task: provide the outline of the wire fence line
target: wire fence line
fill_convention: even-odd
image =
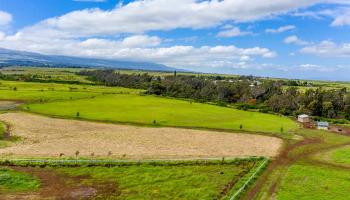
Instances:
[[[233,194],[229,200],[236,200],[246,188],[256,176],[257,174],[261,172],[261,171],[266,165],[269,160],[266,158],[265,158],[261,165],[258,168],[248,179],[242,186],[243,187],[241,187]]]
[[[177,159],[155,159],[133,160],[127,160],[117,159],[113,160],[101,159],[0,159],[0,163],[23,163],[52,164],[105,164],[132,163],[142,163],[163,162],[190,162],[203,161],[201,162],[210,161],[223,161],[221,162],[230,161],[250,160],[253,159],[261,159],[262,157],[228,157],[224,158],[199,158]]]

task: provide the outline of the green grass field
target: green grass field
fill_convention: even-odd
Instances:
[[[337,200],[345,200],[349,199],[350,189],[350,174],[348,170],[344,170],[328,167],[324,167],[306,164],[297,164],[290,167],[286,175],[286,177],[279,188],[276,199],[281,200],[290,200],[294,199],[303,200],[311,200],[309,199],[318,200],[328,199]]]
[[[205,162],[201,161],[195,162],[194,161],[170,162],[160,161],[148,163],[122,163],[118,166],[92,166],[88,167],[84,165],[79,167],[49,166],[45,166],[28,168],[19,166],[13,169],[5,167],[0,168],[0,193],[3,192],[9,195],[27,191],[26,195],[37,194],[36,191],[46,191],[44,195],[50,199],[55,199],[57,196],[62,197],[75,193],[81,189],[92,188],[97,191],[94,199],[204,199],[227,199],[245,184],[245,183],[260,166],[265,163],[265,159],[247,159],[245,160],[209,161]],[[57,191],[57,187],[62,189]]]
[[[5,137],[5,134],[6,128],[4,124],[5,123],[0,122],[0,148],[2,148],[6,146],[7,146],[8,142],[3,140],[6,138]]]
[[[45,83],[17,82],[12,81],[0,81],[0,100],[12,100],[28,102],[32,102],[35,104],[28,104],[22,107],[29,111],[62,117],[75,118],[78,111],[81,119],[140,124],[147,125],[154,125],[154,120],[156,121],[156,125],[167,126],[194,127],[233,130],[239,130],[241,124],[244,131],[277,133],[282,137],[288,138],[292,137],[291,131],[297,128],[297,124],[288,118],[255,112],[249,112],[211,105],[196,103],[191,103],[187,101],[163,98],[151,96],[142,96],[138,95],[142,90],[129,89],[127,88],[69,84]],[[283,132],[281,134],[281,128],[283,128]]]
[[[288,132],[297,128],[297,124],[287,118],[274,115],[252,112],[243,111],[230,108],[198,103],[191,103],[186,101],[148,96],[142,96],[134,94],[120,94],[116,95],[108,95],[101,97],[97,97],[94,99],[84,99],[72,101],[60,101],[42,104],[30,104],[24,106],[30,108],[29,111],[62,117],[75,118],[78,111],[82,119],[116,122],[133,123],[149,125],[153,125],[155,119],[157,125],[166,126],[193,127],[209,128],[233,130],[239,130],[241,124],[243,130],[248,131],[277,133],[283,137],[292,137]],[[283,133],[280,132],[283,126]]]
[[[116,87],[110,87],[98,86],[84,85],[66,84],[44,83],[20,82],[16,81],[0,81],[0,100],[5,100],[28,101],[51,101],[64,100],[86,98],[90,98],[95,97],[101,95],[109,94],[126,93],[137,93],[141,91],[139,90]]]
[[[0,123],[0,140],[4,139],[5,134],[5,130],[6,130],[5,126],[1,121]]]
[[[19,75],[34,76],[36,79],[46,81],[55,81],[62,82],[67,81],[85,83],[91,83],[90,81],[85,78],[87,77],[80,76],[75,73],[84,69],[78,68],[56,68],[34,67],[3,67],[5,68],[0,68],[0,73],[7,75]]]
[[[37,190],[40,186],[40,181],[36,178],[32,176],[25,173],[19,172],[16,171],[9,168],[4,167],[0,167],[0,193],[3,192],[7,193],[14,192],[21,192]]]
[[[350,146],[346,146],[346,147],[341,148],[331,152],[331,158],[334,162],[344,164],[349,164],[350,166]]]
[[[220,194],[231,180],[236,182],[232,187],[233,192],[241,187],[243,183],[241,180],[247,176],[251,170],[254,171],[256,166],[261,162],[245,162],[238,164],[192,165],[164,166],[131,166],[107,168],[103,167],[60,168],[56,169],[61,173],[67,174],[71,176],[87,176],[92,178],[83,181],[85,184],[92,185],[107,181],[114,183],[118,186],[119,195],[108,199],[197,199],[226,199],[231,192]],[[100,198],[107,198],[102,195]]]

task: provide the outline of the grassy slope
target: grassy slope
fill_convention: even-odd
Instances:
[[[35,101],[40,101],[38,100],[46,101],[67,100],[71,99],[89,98],[105,94],[114,93],[137,93],[141,90],[136,90],[132,89],[116,87],[111,88],[111,87],[96,86],[82,85],[66,84],[46,83],[17,82],[15,81],[0,81],[0,99],[5,100]],[[16,88],[16,90],[13,89]]]
[[[293,200],[291,199],[307,200],[311,199],[316,200],[326,199],[339,200],[344,200],[349,199],[350,189],[350,174],[348,170],[335,169],[330,167],[318,166],[313,165],[309,164],[295,164],[290,167],[287,172],[286,177],[283,181],[278,193],[278,200]]]
[[[315,156],[315,158],[316,160],[328,163],[332,163],[339,164],[343,166],[346,166],[350,168],[350,145],[346,145],[348,146],[344,146],[330,150],[331,151],[321,152],[319,155]]]
[[[246,170],[253,166],[252,162],[248,163],[242,164],[209,165],[190,166],[133,166],[106,168],[102,167],[62,168],[57,169],[59,172],[74,176],[82,176],[87,175],[91,177],[89,180],[85,180],[84,183],[93,184],[97,181],[111,181],[117,184],[121,194],[115,199],[204,199],[216,199],[230,181],[236,178],[241,179],[238,175],[242,172],[245,174],[250,172]],[[243,184],[240,182],[233,187],[238,188]]]
[[[2,167],[1,169],[0,167],[0,193],[3,192],[7,193],[10,192],[17,192],[30,191],[38,189],[40,187],[40,183],[38,179],[27,174],[15,171],[11,169]]]
[[[84,119],[97,120],[116,122],[127,122],[152,125],[155,119],[158,125],[173,126],[211,128],[237,130],[243,124],[243,130],[261,132],[270,132],[279,133],[282,126],[285,132],[296,129],[298,125],[288,118],[263,113],[242,111],[229,108],[197,103],[191,103],[186,101],[148,96],[118,94],[118,95],[109,95],[102,97],[98,97],[93,100],[89,99],[85,99],[74,101],[65,101],[42,104],[32,104],[28,105],[31,111],[52,115],[66,117],[75,117],[77,112],[80,112],[80,117]],[[281,133],[284,137],[291,136],[286,133]]]
[[[334,162],[346,164],[350,164],[350,146],[349,146],[342,148],[338,149],[333,152],[332,153],[331,157]]]
[[[4,135],[6,130],[4,129],[6,129],[4,124],[1,122],[0,123],[0,140],[4,139]]]
[[[3,140],[4,138],[5,133],[6,129],[4,124],[1,122],[0,123],[0,148],[7,146],[7,144],[8,142]],[[1,115],[1,111],[0,113]]]
[[[12,75],[26,75],[31,76],[35,75],[36,78],[41,80],[50,81],[48,80],[61,81],[73,81],[85,83],[91,83],[85,77],[77,75],[76,73],[84,69],[74,68],[56,68],[34,67],[5,67],[0,69],[1,74]]]

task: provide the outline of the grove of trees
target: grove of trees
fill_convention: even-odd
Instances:
[[[242,76],[237,78],[218,76],[184,75],[177,75],[176,72],[171,76],[153,76],[146,73],[142,74],[125,74],[117,73],[112,70],[98,70],[94,71],[83,71],[78,74],[88,76],[90,80],[109,86],[118,86],[144,89],[149,94],[180,98],[192,99],[201,102],[209,102],[216,103],[220,105],[234,105],[238,108],[243,109],[256,109],[263,112],[273,112],[288,115],[295,115],[303,113],[326,118],[345,118],[350,120],[350,95],[345,88],[341,89],[333,89],[311,88],[301,91],[297,86],[307,86],[307,82],[259,79],[251,76]]]

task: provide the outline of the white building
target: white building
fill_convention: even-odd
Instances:
[[[298,121],[302,123],[310,123],[311,121],[309,116],[305,114],[300,115],[298,117]]]
[[[329,128],[329,123],[327,122],[317,122],[317,126],[319,130],[328,130]]]

